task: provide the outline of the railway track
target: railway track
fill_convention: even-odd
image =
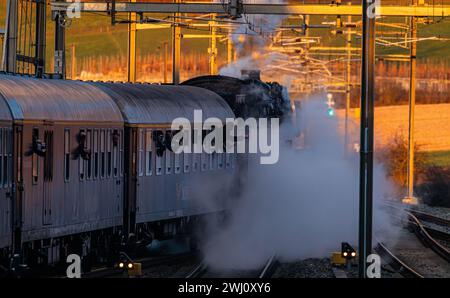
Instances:
[[[252,278],[270,278],[273,274],[279,264],[278,260],[276,255],[274,254],[266,261],[263,267],[257,270],[250,270],[245,272],[241,272],[245,277]],[[204,261],[196,266],[185,278],[198,278],[211,277],[217,274],[221,275],[221,273],[212,272]]]
[[[386,245],[381,242],[378,242],[377,246],[375,247],[375,251],[379,254],[382,259],[395,270],[399,273],[406,278],[423,278],[423,276],[405,263],[396,256]]]
[[[197,257],[197,252],[189,252],[185,253],[158,257],[143,258],[134,260],[132,261],[136,263],[141,263],[141,269],[144,270],[153,267],[167,265],[167,266],[174,265],[178,264],[187,260],[192,259]],[[104,267],[82,274],[82,278],[106,278],[119,277],[124,275],[125,270],[117,267],[111,268]]]
[[[450,243],[450,234],[447,232],[450,227],[450,221],[446,219],[427,213],[421,211],[405,209],[399,206],[387,203],[384,206],[401,211],[403,216],[396,214],[392,214],[408,227],[414,234],[417,239],[426,247],[430,248],[433,254],[437,255],[435,258],[443,260],[447,263],[450,263],[450,250],[437,240],[441,240],[447,243]],[[393,253],[384,243],[379,242],[375,249],[379,254],[390,266],[404,277],[413,278],[420,278],[425,277],[412,265],[415,262],[410,258],[408,263]]]
[[[450,227],[450,220],[440,217],[435,216],[431,214],[420,211],[414,210],[409,210],[409,212],[415,216],[418,219],[436,224],[437,225],[448,227]]]
[[[443,227],[447,227],[450,228],[450,220],[445,218],[439,217],[429,213],[417,210],[404,208],[402,205],[394,203],[388,202],[383,202],[383,205],[392,209],[394,209],[404,211],[412,214],[417,218],[422,221],[432,223]]]
[[[419,240],[426,246],[433,250],[437,254],[448,262],[450,262],[450,250],[436,240],[441,240],[447,243],[450,243],[450,234],[447,232],[450,228],[450,221],[444,218],[438,217],[431,214],[420,211],[406,209],[389,203],[385,203],[385,206],[405,212],[406,217],[406,224],[412,229]],[[399,221],[404,221],[405,219],[394,215],[401,220]],[[432,226],[428,224],[432,222]]]
[[[431,236],[431,234],[437,235],[447,241],[450,240],[450,235],[443,232],[429,227],[425,227],[419,219],[415,215],[413,212],[409,212],[408,215],[410,219],[414,224],[413,228],[416,235],[422,243],[431,249],[437,254],[445,260],[450,263],[450,251]]]

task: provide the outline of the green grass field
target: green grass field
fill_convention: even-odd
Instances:
[[[441,167],[449,167],[450,165],[450,151],[438,151],[436,152],[424,152],[426,163],[429,165],[433,165]]]

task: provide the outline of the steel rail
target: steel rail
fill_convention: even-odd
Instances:
[[[142,269],[149,268],[153,266],[168,265],[177,263],[183,260],[194,257],[196,253],[189,252],[187,253],[183,253],[175,255],[171,255],[167,256],[146,258],[138,259],[134,260],[134,262],[142,264]],[[81,278],[106,278],[111,276],[115,276],[123,273],[125,269],[123,269],[116,267],[110,268],[105,267],[99,268],[82,274]]]
[[[186,278],[199,278],[205,274],[208,268],[208,267],[204,261],[203,261],[197,265],[191,272],[186,275]]]
[[[403,276],[407,278],[424,278],[421,274],[416,271],[402,261],[391,251],[382,242],[378,242],[378,245],[375,247],[375,251],[377,251],[381,258],[382,258],[395,270]]]
[[[438,255],[448,262],[450,263],[450,251],[438,242],[429,234],[427,230],[424,226],[416,216],[410,212],[409,211],[408,215],[410,219],[414,222],[415,222],[415,233],[418,238],[427,246],[431,249]]]
[[[273,274],[276,268],[279,264],[276,254],[273,254],[267,261],[260,274],[259,273],[259,278],[270,278]]]

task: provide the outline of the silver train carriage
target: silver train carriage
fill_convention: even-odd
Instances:
[[[178,117],[184,117],[192,121],[195,108],[203,111],[203,117],[232,118],[234,114],[224,100],[213,92],[195,87],[166,86],[142,84],[86,82],[42,79],[0,74],[0,182],[0,251],[4,256],[13,251],[21,255],[21,261],[29,265],[63,262],[68,254],[77,253],[85,258],[98,260],[98,256],[113,258],[118,253],[120,241],[126,236],[133,235],[133,241],[149,240],[173,235],[183,230],[195,217],[225,210],[236,171],[234,154],[221,153],[175,154],[170,150],[171,122]]]

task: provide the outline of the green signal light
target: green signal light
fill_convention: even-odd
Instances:
[[[327,112],[328,116],[332,117],[333,115],[334,117],[334,109],[330,108],[329,108]]]

